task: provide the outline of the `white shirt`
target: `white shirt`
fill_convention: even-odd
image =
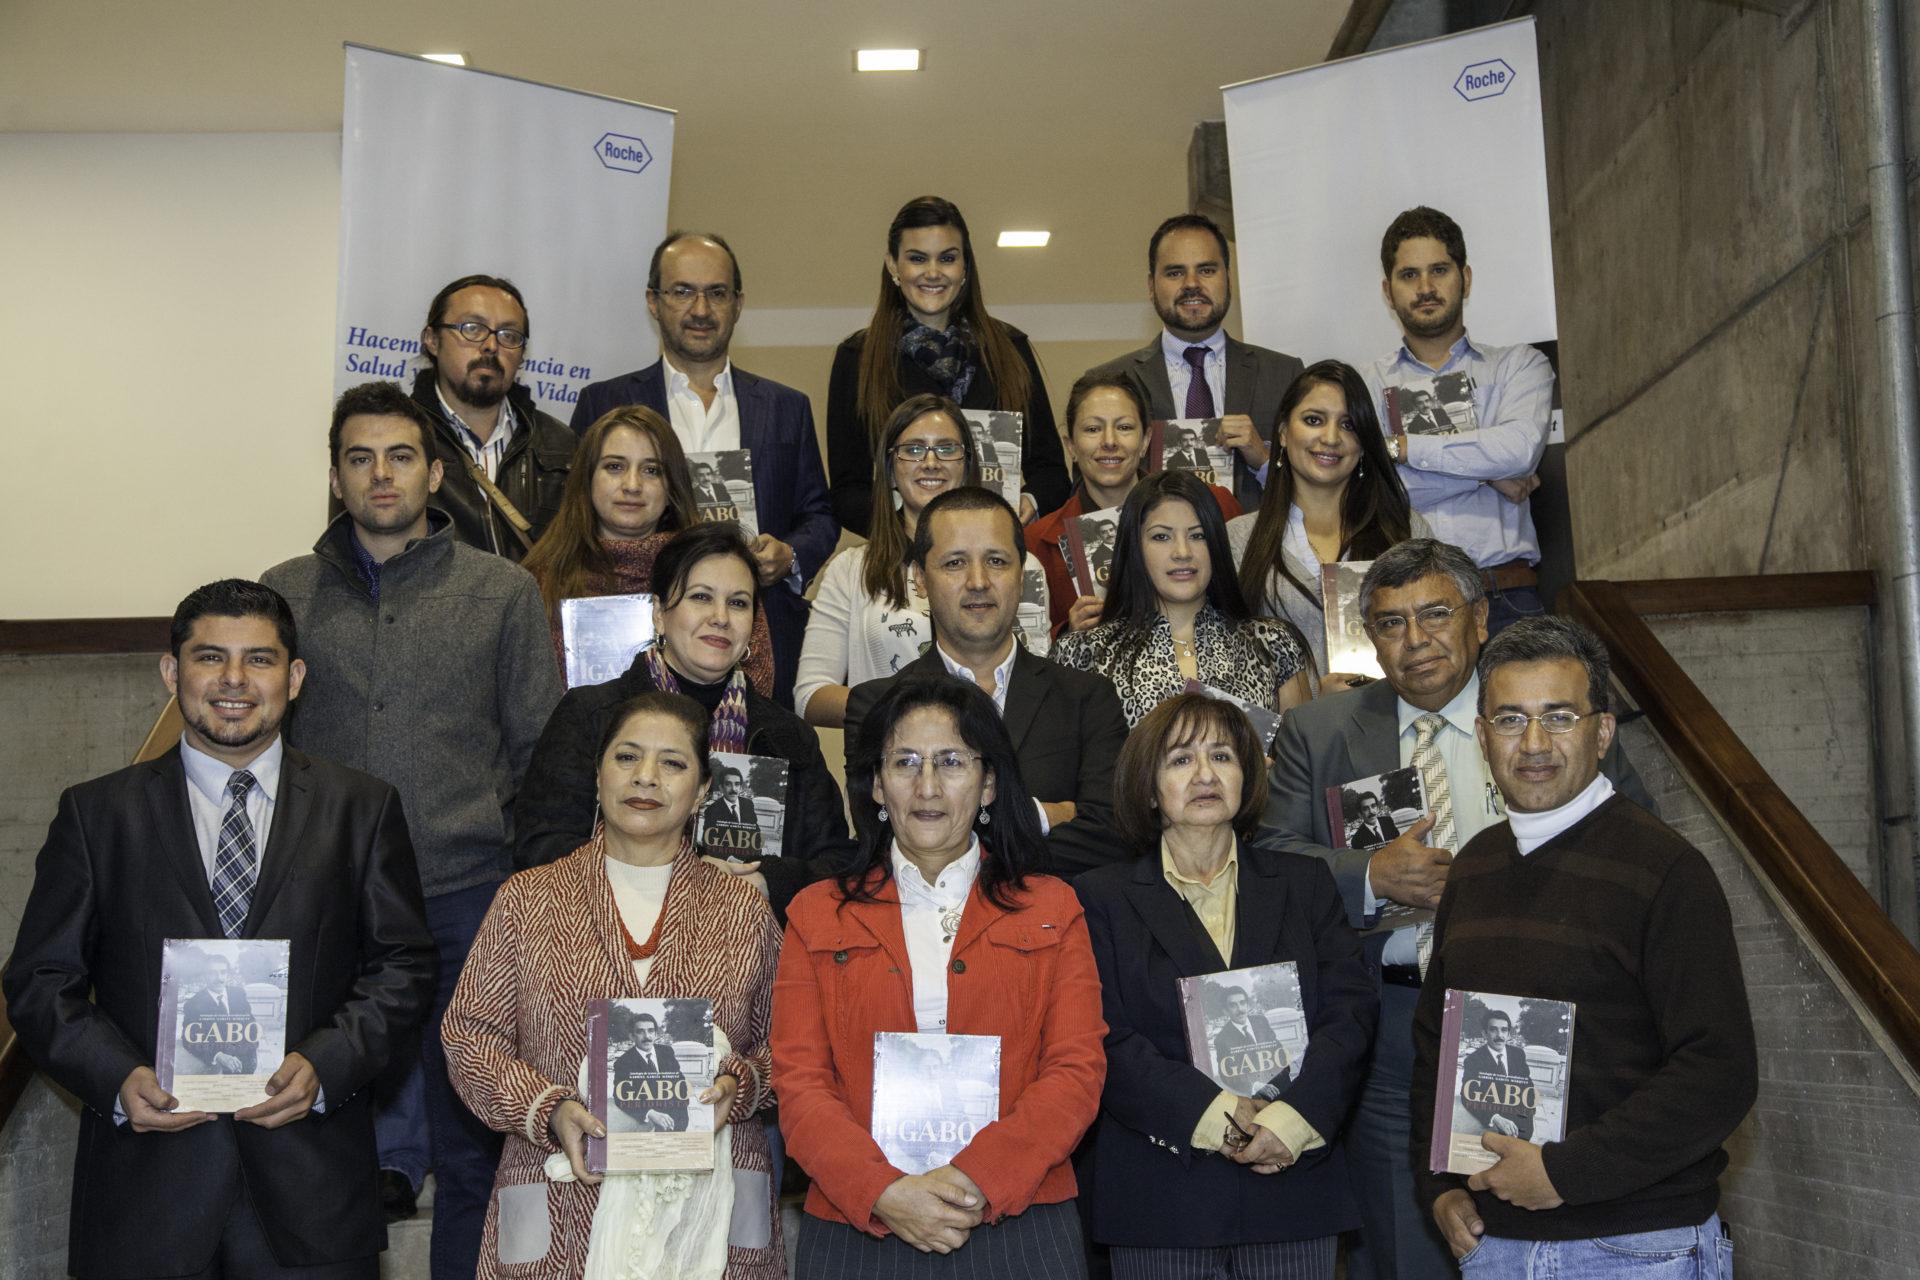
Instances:
[[[704,404],[689,378],[670,361],[663,359],[670,422],[685,451],[695,453],[740,449],[741,443],[739,414],[729,359],[715,379],[715,393],[711,405]]]
[[[607,856],[604,860],[607,876],[623,925],[636,942],[644,943],[650,936],[662,910],[673,868],[672,862],[657,866],[633,866]],[[644,984],[653,962],[653,956],[632,961],[637,981]]]
[[[1011,673],[1019,648],[1019,643],[1010,636],[1008,656],[993,671],[994,687],[991,692],[996,708],[1004,717]],[[935,651],[949,673],[972,684],[978,684],[972,669],[956,661],[936,642]],[[1034,802],[1043,835],[1050,833],[1050,823],[1043,803],[1036,797]]]
[[[1520,854],[1524,857],[1565,830],[1586,817],[1612,797],[1616,788],[1604,774],[1597,775],[1578,795],[1561,807],[1533,814],[1510,809],[1508,817]]]
[[[467,453],[483,471],[489,480],[497,480],[498,468],[517,428],[517,417],[510,401],[503,398],[500,404],[500,411],[490,436],[484,441],[449,404],[436,381],[435,391],[444,415]]]
[[[917,1030],[922,1033],[945,1033],[947,1027],[948,965],[964,907],[980,868],[983,850],[976,835],[965,854],[942,870],[933,884],[928,884],[918,867],[903,855],[896,840],[891,847],[892,868],[900,899],[902,925],[910,963]]]
[[[227,785],[236,768],[191,746],[183,736],[180,743],[182,763],[186,774],[189,806],[203,866],[211,888],[222,825],[232,800]],[[248,789],[245,808],[254,833],[256,874],[268,840],[284,751],[283,740],[277,733],[270,745],[243,768],[254,776],[256,785]]]

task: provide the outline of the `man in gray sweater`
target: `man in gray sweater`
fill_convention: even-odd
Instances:
[[[420,1068],[383,1100],[375,1126],[390,1216],[407,1216],[431,1158],[437,1177],[431,1266],[434,1279],[473,1276],[501,1140],[467,1111],[447,1082],[439,1025],[475,933],[511,865],[513,800],[539,735],[563,691],[549,636],[547,617],[534,578],[516,564],[456,541],[446,514],[428,505],[443,476],[429,446],[432,423],[397,383],[368,383],[348,390],[335,405],[329,437],[332,491],[344,506],[309,554],[274,567],[261,579],[287,597],[300,630],[309,676],[288,736],[301,750],[372,773],[398,789],[414,840],[428,921],[439,952],[439,980],[423,1039]]]

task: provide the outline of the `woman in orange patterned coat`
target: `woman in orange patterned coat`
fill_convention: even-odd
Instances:
[[[518,873],[504,884],[473,945],[442,1030],[453,1085],[480,1120],[508,1135],[483,1236],[479,1277],[580,1278],[588,1269],[660,1279],[776,1280],[785,1274],[774,1179],[759,1115],[770,1103],[771,986],[781,937],[765,899],[750,883],[704,863],[689,843],[690,825],[708,787],[708,717],[699,705],[679,694],[649,691],[621,707],[599,752],[598,789],[604,824],[589,842],[558,862]],[[727,1187],[701,1176],[612,1175],[645,1179],[604,1198],[602,1179],[584,1168],[584,1138],[606,1134],[584,1105],[578,1083],[587,1049],[584,1006],[595,998],[710,999],[714,1024],[732,1046],[703,1100],[715,1103],[715,1128],[732,1125],[730,1186],[739,1202],[726,1211]],[[724,1159],[714,1179],[730,1179]]]

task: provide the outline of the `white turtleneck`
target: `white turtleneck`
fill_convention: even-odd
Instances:
[[[1590,814],[1614,794],[1614,786],[1604,774],[1596,774],[1595,778],[1569,802],[1555,809],[1533,813],[1523,812],[1509,805],[1508,817],[1520,854],[1525,856]]]

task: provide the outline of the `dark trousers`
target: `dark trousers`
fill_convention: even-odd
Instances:
[[[965,1245],[949,1254],[922,1253],[891,1235],[879,1239],[847,1225],[806,1215],[799,1234],[793,1280],[1083,1280],[1085,1269],[1077,1210],[1071,1202],[1031,1206],[1026,1211],[974,1229]]]
[[[244,1178],[230,1204],[228,1216],[216,1254],[207,1269],[169,1280],[378,1280],[378,1255],[313,1266],[284,1267],[276,1261],[250,1197],[244,1192]]]
[[[1497,589],[1489,591],[1488,635],[1489,639],[1514,622],[1526,617],[1539,616],[1547,611],[1537,588],[1531,587],[1514,587],[1503,590]]]
[[[1112,1251],[1114,1280],[1334,1280],[1337,1236],[1330,1235],[1307,1240],[1195,1248],[1170,1248],[1115,1246]]]
[[[1347,1273],[1351,1280],[1458,1280],[1459,1270],[1430,1214],[1415,1194],[1410,1146],[1409,1088],[1412,1069],[1412,1024],[1418,989],[1383,983],[1379,1026],[1359,1103],[1347,1131],[1347,1155],[1352,1187],[1362,1221],[1357,1244],[1349,1251]]]

